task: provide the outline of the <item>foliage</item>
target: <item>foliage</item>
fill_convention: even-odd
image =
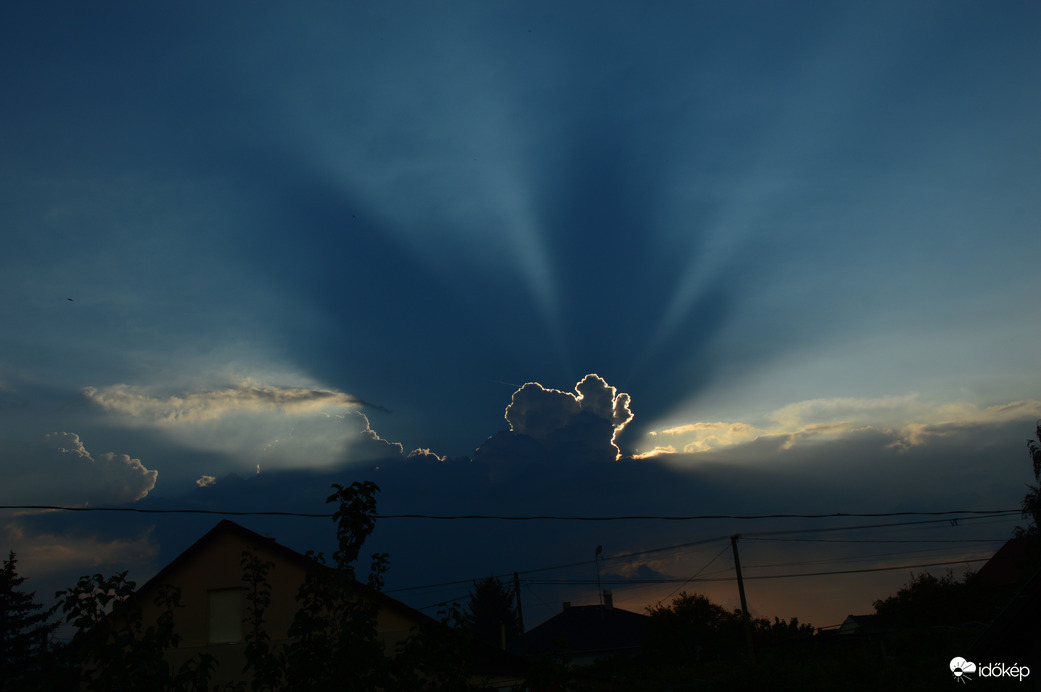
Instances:
[[[396,689],[409,690],[422,690],[426,692],[450,692],[469,689],[471,663],[469,654],[472,650],[472,636],[463,614],[454,605],[439,613],[440,627],[425,625],[413,629],[409,637],[398,645],[391,667],[391,675]]]
[[[248,614],[253,632],[249,637],[246,670],[253,670],[253,690],[275,689],[283,676],[287,687],[296,690],[324,690],[328,689],[371,690],[385,688],[389,673],[389,662],[377,632],[377,621],[380,608],[379,596],[388,559],[387,554],[373,554],[367,582],[363,585],[356,580],[355,563],[362,547],[375,525],[377,484],[368,481],[353,483],[349,488],[334,483],[335,492],[327,498],[327,503],[338,503],[333,518],[337,525],[337,550],[333,553],[334,564],[329,566],[321,553],[307,553],[314,562],[297,594],[298,610],[288,632],[290,640],[284,651],[274,652],[262,632],[263,610],[271,599],[265,583],[266,569],[243,557],[247,582],[251,584]]]
[[[742,610],[729,611],[702,595],[682,592],[667,606],[661,605],[648,609],[651,620],[649,626],[649,649],[662,658],[674,660],[699,660],[729,658],[745,654],[747,648]],[[757,618],[751,618],[749,622],[755,646],[776,644],[794,638],[811,636],[814,630],[811,625],[799,623],[796,617],[790,620]]]
[[[973,572],[967,572],[963,579],[957,578],[949,571],[940,578],[928,573],[912,574],[908,582],[891,597],[874,602],[876,613],[887,626],[904,630],[927,627],[954,627],[990,621],[1002,604],[999,591],[991,584]]]
[[[282,652],[275,650],[265,626],[264,612],[271,602],[271,594],[266,575],[274,565],[274,562],[261,560],[251,545],[242,555],[240,563],[243,570],[243,579],[247,585],[246,594],[245,650],[246,662],[243,671],[250,678],[250,689],[254,692],[266,692],[281,689],[283,680],[284,660]]]
[[[337,568],[344,571],[353,571],[353,563],[357,560],[362,546],[375,527],[376,495],[379,490],[378,485],[370,481],[354,482],[346,488],[339,484],[331,485],[337,491],[326,499],[326,503],[338,502],[338,507],[332,518],[337,525],[337,535],[338,549],[333,555]]]
[[[205,655],[189,661],[176,670],[172,670],[164,655],[167,650],[178,645],[180,638],[174,630],[174,613],[180,607],[180,591],[166,586],[158,589],[153,602],[160,611],[155,623],[147,626],[143,624],[141,607],[134,597],[135,583],[127,579],[125,571],[107,579],[100,574],[81,577],[76,586],[55,595],[62,600],[61,609],[67,621],[76,626],[78,630],[68,650],[70,661],[79,671],[83,689],[108,691],[153,689],[162,690],[206,690],[214,664],[212,657]]]
[[[14,689],[38,673],[43,657],[48,649],[50,637],[58,623],[49,623],[50,613],[35,601],[35,592],[25,593],[18,589],[26,579],[18,575],[16,567],[17,560],[13,550],[0,571],[0,678],[2,689]]]
[[[288,644],[276,644],[268,631],[265,612],[273,601],[268,575],[275,563],[263,559],[252,547],[243,552],[240,561],[245,589],[244,641],[245,651],[244,680],[223,687],[226,692],[271,692],[282,689],[359,691],[401,689],[443,692],[469,689],[471,638],[463,616],[454,608],[447,612],[439,626],[431,620],[398,645],[396,660],[389,659],[377,627],[388,555],[373,553],[365,583],[357,581],[355,563],[375,524],[377,484],[359,481],[347,487],[337,484],[326,502],[336,503],[337,547],[330,566],[321,553],[307,553],[313,564],[297,594],[298,610],[290,627]],[[209,690],[216,660],[206,654],[192,659],[174,671],[164,656],[181,641],[174,627],[174,616],[180,605],[180,592],[172,588],[158,589],[154,602],[159,614],[149,625],[145,622],[134,582],[123,572],[107,578],[99,574],[81,577],[75,587],[57,593],[63,618],[78,629],[71,644],[65,648],[64,664],[57,667],[48,687],[75,687],[77,680],[84,690],[169,690],[177,692]],[[12,554],[10,574],[14,575]]]
[[[1031,525],[1017,528],[1017,534],[1021,536],[1026,535],[1038,535],[1041,525],[1041,421],[1037,422],[1036,434],[1037,440],[1030,439],[1026,442],[1031,457],[1033,474],[1037,485],[1028,485],[1028,491],[1021,504],[1022,516],[1031,520]]]
[[[521,635],[518,615],[515,606],[515,595],[512,589],[504,585],[502,581],[492,575],[474,582],[474,589],[470,592],[465,619],[474,637],[494,647],[499,649],[502,629],[504,628],[507,644]]]

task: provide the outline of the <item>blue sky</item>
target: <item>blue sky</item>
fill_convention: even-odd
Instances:
[[[651,9],[623,3],[317,4],[304,8],[262,2],[250,8],[189,2],[167,8],[36,3],[11,10],[0,35],[1,108],[0,269],[0,433],[5,502],[319,510],[329,482],[372,477],[389,512],[637,513],[729,514],[1014,508],[1031,476],[1023,444],[1041,413],[1037,360],[1041,189],[1041,12],[1035,3],[659,3]],[[510,528],[397,522],[380,538],[399,562],[390,584],[400,586],[573,562],[591,544],[616,555],[717,535],[699,525]],[[25,573],[52,580],[103,560],[144,580],[208,525],[8,513],[4,529]],[[887,594],[833,586],[844,594],[828,606],[776,594],[762,603],[763,614],[828,619]],[[269,531],[301,549],[316,547],[302,527],[274,523]],[[693,572],[689,556],[648,566],[669,575]],[[981,535],[1002,538],[1012,520]],[[659,597],[633,592],[631,606]]]

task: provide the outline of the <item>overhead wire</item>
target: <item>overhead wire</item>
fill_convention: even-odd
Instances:
[[[926,520],[850,525],[831,527],[785,530],[739,534],[742,540],[795,540],[778,538],[778,536],[819,532],[846,531],[857,531],[875,529],[895,529],[947,523],[947,519],[932,519]],[[601,558],[601,562],[624,559],[702,545],[721,540],[727,540],[730,536],[715,536],[710,538],[606,556]],[[516,571],[520,575],[528,575],[576,567],[587,567],[595,562],[591,559],[528,570]],[[1001,516],[1020,515],[1020,510],[982,510],[982,515],[965,517],[962,521],[968,522],[991,523],[987,520],[997,515]],[[388,592],[412,591],[471,582],[472,578],[448,582],[441,582],[436,584],[406,587],[388,590]],[[683,580],[676,578],[658,582],[651,580],[635,580],[613,581],[611,585],[633,585],[651,583],[676,583]],[[893,568],[878,568],[878,572],[905,568],[901,566]],[[509,578],[513,573],[494,575],[498,578]],[[524,580],[531,584],[552,583],[533,580]],[[963,564],[965,560],[956,560],[945,564]],[[911,568],[938,565],[931,563],[924,565],[912,565]],[[834,571],[826,574],[838,574],[849,573],[843,571]],[[765,578],[769,576],[752,575],[756,578]],[[830,562],[842,562],[843,558],[839,558]],[[889,513],[876,513],[884,516]],[[709,581],[704,578],[696,581]],[[966,513],[964,509],[957,513]],[[726,551],[725,546],[720,554]],[[816,574],[808,576],[824,576]],[[732,571],[728,568],[722,571]]]
[[[941,518],[871,524],[761,531],[738,534],[744,540],[786,540],[777,537],[800,534],[908,527],[942,523],[980,522],[1021,515],[1021,509],[995,510],[904,511],[859,513],[845,512],[811,514],[791,513],[751,514],[651,515],[489,515],[485,514],[441,515],[412,513],[406,514],[377,514],[376,519],[475,520],[533,521],[580,521],[584,522],[638,520],[687,521],[694,520],[827,519],[832,518],[937,517]],[[31,510],[85,512],[123,512],[147,514],[184,514],[242,516],[268,516],[314,518],[332,518],[334,514],[267,510],[249,511],[182,508],[102,507],[49,505],[0,505],[0,510]],[[773,575],[748,575],[745,579],[767,579],[861,573],[960,564],[986,560],[975,559],[859,569]],[[717,536],[706,539],[607,556],[604,561],[627,559],[660,552],[673,551],[710,543],[728,537]],[[725,548],[694,576],[685,579],[617,580],[605,582],[615,584],[667,583],[685,583],[710,580],[696,577],[724,552]],[[388,589],[387,593],[422,590],[468,583],[473,579],[462,579],[426,585]],[[517,572],[525,575],[589,565],[594,560],[584,560]],[[551,583],[590,583],[585,581],[542,581],[527,579],[528,584]],[[503,573],[499,578],[511,576]]]
[[[655,605],[659,605],[664,601],[669,598],[684,586],[692,581],[697,577],[716,561],[721,556],[726,552],[728,546],[724,546],[713,558],[696,572],[692,576],[675,588],[668,594],[659,600]]]
[[[858,569],[764,575],[743,575],[743,580],[762,580],[871,573],[928,567],[959,565],[985,561],[990,558],[972,558],[959,560],[877,567]],[[676,583],[689,581],[702,582],[732,581],[731,577],[726,578],[699,578],[695,579],[671,578],[631,580],[606,580],[602,582],[613,585],[626,584]],[[531,581],[535,584],[580,585],[589,585],[596,584],[596,580],[584,579],[560,580]]]
[[[900,511],[896,512],[862,513],[841,512],[812,514],[784,513],[736,515],[732,514],[669,515],[509,515],[475,514],[447,515],[411,513],[403,514],[376,514],[375,519],[475,520],[530,521],[580,521],[584,522],[643,520],[681,521],[702,520],[717,520],[808,519],[818,519],[848,517],[853,518],[872,518],[910,516],[939,516],[954,515],[967,517],[1021,513],[1017,510]],[[42,505],[0,505],[0,510],[36,510],[86,512],[120,512],[150,514],[186,514],[244,516],[276,516],[314,518],[332,518],[334,513],[317,513],[265,510],[249,511],[188,508],[162,508]]]

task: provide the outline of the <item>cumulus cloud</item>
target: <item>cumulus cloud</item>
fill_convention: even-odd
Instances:
[[[87,450],[77,434],[66,432],[55,432],[45,436],[46,441],[60,454],[51,467],[51,472],[62,481],[62,485],[66,492],[72,492],[80,495],[84,501],[107,502],[134,502],[144,498],[155,486],[157,479],[157,471],[147,469],[140,460],[127,455],[108,452],[94,457]]]
[[[333,390],[297,387],[287,388],[260,385],[250,380],[224,389],[158,397],[141,392],[127,385],[117,385],[101,389],[89,387],[84,390],[84,397],[107,410],[154,422],[173,424],[216,420],[231,412],[249,412],[277,410],[287,414],[296,414],[320,411],[326,409],[353,409],[370,405],[354,396]]]
[[[383,438],[372,428],[368,417],[357,411],[334,415],[318,414],[299,418],[281,428],[272,426],[279,436],[261,443],[261,437],[246,442],[247,447],[260,447],[248,456],[250,460],[258,460],[264,469],[311,467],[329,467],[394,458],[399,459],[404,458],[403,445]],[[269,428],[265,427],[257,431],[258,436],[267,433]]]
[[[410,461],[429,461],[443,463],[448,461],[448,457],[439,455],[426,448],[417,448],[409,453],[407,459]]]
[[[504,415],[511,429],[495,434],[475,452],[475,460],[501,464],[618,460],[622,453],[615,443],[615,438],[633,418],[629,394],[621,393],[596,374],[589,374],[576,385],[574,393],[545,388],[540,383],[528,382],[515,392]]]
[[[576,385],[574,394],[544,387],[538,383],[527,383],[514,393],[511,403],[506,409],[505,418],[510,424],[511,431],[543,440],[552,434],[571,425],[584,414],[609,421],[615,433],[620,432],[634,416],[629,408],[630,398],[628,394],[619,393],[602,378],[595,374],[588,374]]]
[[[360,413],[355,413],[350,418],[360,419],[362,426],[357,435],[363,440],[360,444],[356,442],[352,444],[351,449],[352,457],[359,460],[381,459],[389,457],[403,457],[403,444],[396,442],[392,442],[382,437],[372,428],[368,417]],[[347,415],[342,417],[347,420]]]
[[[216,483],[216,477],[211,475],[204,475],[195,481],[195,482],[198,487],[203,488],[211,486]]]

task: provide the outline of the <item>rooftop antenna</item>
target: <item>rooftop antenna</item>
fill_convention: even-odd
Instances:
[[[602,545],[597,545],[595,552],[595,558],[597,570],[597,578],[599,602],[602,609],[603,606],[603,592],[601,587],[599,563],[599,557],[603,550]]]

